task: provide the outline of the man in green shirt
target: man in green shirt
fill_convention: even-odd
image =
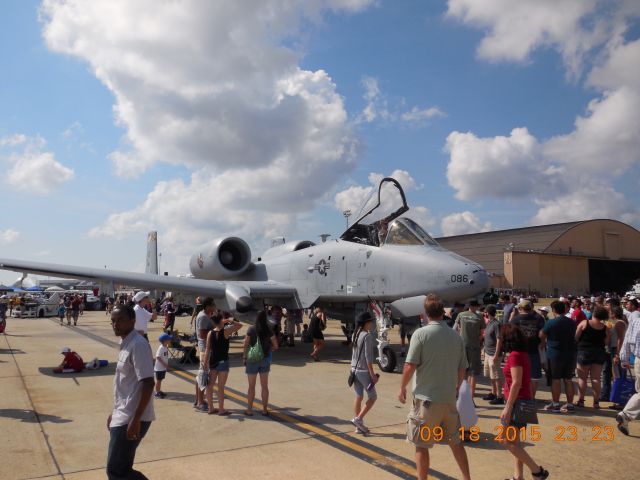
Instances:
[[[469,301],[469,309],[459,314],[454,327],[459,333],[464,343],[467,361],[468,362],[467,377],[468,382],[471,388],[472,398],[475,394],[476,386],[476,376],[482,375],[483,371],[483,365],[481,359],[482,342],[485,323],[482,316],[477,313],[480,304],[475,300]]]
[[[408,419],[407,440],[415,445],[416,466],[419,480],[428,479],[429,461],[429,449],[440,437],[448,443],[465,480],[471,480],[467,456],[459,435],[460,423],[456,405],[457,392],[468,367],[462,340],[444,321],[444,306],[436,295],[428,295],[425,301],[425,310],[428,320],[427,326],[417,330],[412,337],[403,372],[399,397],[400,403],[405,403],[407,398],[407,385],[413,376],[413,402]]]

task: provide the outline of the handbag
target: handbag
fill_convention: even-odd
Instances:
[[[612,384],[610,397],[610,401],[620,405],[625,405],[628,401],[635,393],[635,381],[631,378],[627,378],[627,370],[618,365],[619,373],[619,377],[614,380]]]
[[[247,353],[247,363],[256,363],[261,361],[264,357],[264,353],[260,339],[256,333],[256,343],[250,346]]]
[[[511,421],[516,424],[538,424],[537,408],[534,400],[527,400],[517,399],[514,405],[512,412]]]
[[[470,386],[466,380],[463,380],[459,389],[456,404],[461,426],[468,430],[472,427],[478,425],[478,415],[473,400]]]
[[[355,381],[356,376],[355,369],[354,367],[352,367],[349,374],[347,383],[349,387],[352,387]],[[363,338],[363,342],[359,350],[359,351],[356,363],[356,368],[359,360],[365,343]]]

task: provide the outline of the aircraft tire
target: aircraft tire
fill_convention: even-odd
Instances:
[[[389,373],[394,371],[397,365],[397,361],[395,353],[391,348],[388,347],[383,350],[383,356],[378,362],[380,369],[384,372]]]

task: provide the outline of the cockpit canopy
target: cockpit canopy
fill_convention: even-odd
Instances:
[[[419,245],[438,246],[437,242],[421,227],[411,219],[406,217],[402,217],[392,221],[388,228],[388,232],[385,239],[383,239],[381,244],[392,245]]]
[[[404,193],[401,186],[395,179],[388,177],[381,180],[377,193],[377,203],[374,189],[360,210],[356,221],[341,236],[342,240],[374,246],[391,245],[402,245],[437,246],[437,242],[415,222],[409,218],[400,216],[409,210]]]

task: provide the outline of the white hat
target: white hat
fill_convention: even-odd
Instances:
[[[560,298],[559,296],[559,300],[560,302],[564,302],[566,301],[565,297],[561,296]]]
[[[544,307],[544,306],[539,308],[540,311],[545,311],[543,312],[549,313],[550,311],[549,307]]]
[[[141,301],[145,298],[150,297],[150,292],[140,291],[134,295],[133,300],[135,303],[139,303]]]
[[[59,352],[62,354],[71,352],[71,349],[68,347],[63,347],[61,351]]]

